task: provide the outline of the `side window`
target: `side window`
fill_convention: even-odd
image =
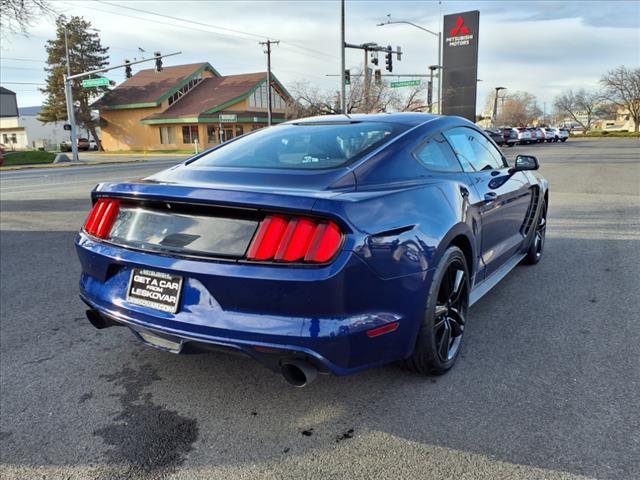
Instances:
[[[415,158],[427,168],[432,171],[443,172],[461,172],[462,168],[445,139],[437,135],[420,145],[414,153]]]
[[[463,166],[464,170],[468,172],[474,172],[478,171],[500,169],[505,167],[501,153],[481,134],[469,128],[459,127],[444,132],[444,135],[450,143]]]

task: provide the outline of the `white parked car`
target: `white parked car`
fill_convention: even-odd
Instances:
[[[540,130],[542,131],[544,136],[544,140],[549,143],[553,142],[555,139],[555,131],[553,128],[547,127],[542,127]]]
[[[529,144],[532,142],[532,138],[530,130],[526,128],[522,127],[518,127],[517,129],[516,127],[518,138],[518,143],[522,145],[523,144]]]
[[[569,137],[569,131],[565,128],[561,127],[558,127],[554,128],[554,141],[557,142],[557,141],[566,142]]]

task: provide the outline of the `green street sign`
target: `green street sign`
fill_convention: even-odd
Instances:
[[[421,85],[421,80],[409,80],[405,81],[391,82],[390,85],[391,88],[395,88],[408,87],[417,86]]]
[[[110,82],[109,78],[101,77],[100,78],[96,78],[88,79],[83,80],[82,83],[83,88],[88,88],[105,86],[109,86]]]

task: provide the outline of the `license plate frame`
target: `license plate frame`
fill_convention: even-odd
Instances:
[[[184,279],[183,276],[150,270],[143,268],[133,268],[131,271],[126,296],[126,301],[132,304],[149,308],[167,313],[177,314],[179,307]]]

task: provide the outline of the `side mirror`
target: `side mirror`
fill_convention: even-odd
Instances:
[[[539,162],[535,156],[525,155],[517,155],[515,161],[515,165],[510,171],[512,174],[518,171],[533,170],[539,170]]]

